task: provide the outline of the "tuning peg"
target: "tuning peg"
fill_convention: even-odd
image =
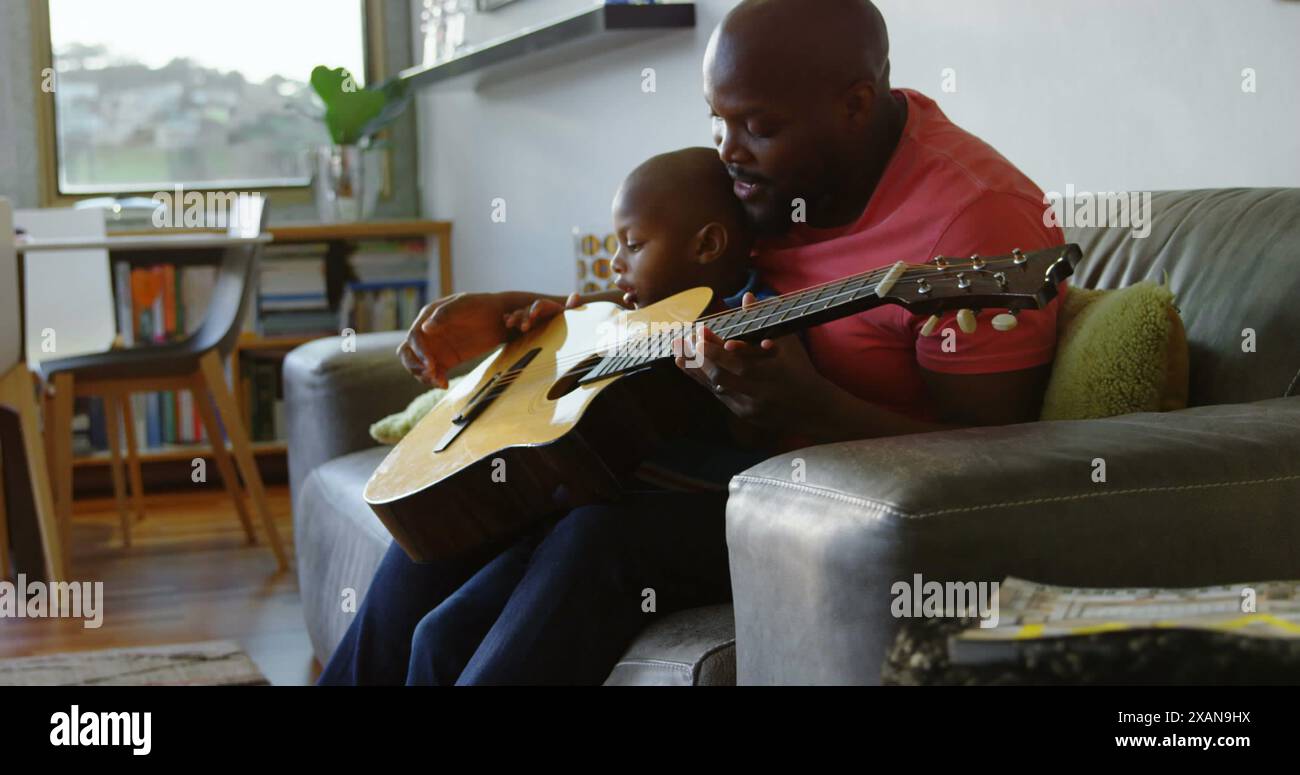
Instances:
[[[973,310],[963,308],[958,311],[956,318],[959,327],[963,333],[970,334],[974,333],[977,328],[976,314]]]
[[[994,316],[991,322],[994,329],[1001,332],[1009,331],[1017,327],[1018,321],[1016,314],[1017,310],[1010,310],[1006,313],[1002,313]]]
[[[922,327],[920,331],[921,335],[927,337],[933,335],[940,321],[940,317],[937,315],[931,315],[930,317]]]

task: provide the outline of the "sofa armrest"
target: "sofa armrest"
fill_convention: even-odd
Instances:
[[[1049,422],[944,432],[817,446],[772,458],[736,476],[731,482],[727,525],[737,636],[739,683],[879,683],[881,662],[901,623],[890,613],[895,581],[998,581],[1009,575],[1047,583],[1087,586],[1191,586],[1300,576],[1300,396],[1246,404],[1209,406],[1162,414],[1144,413],[1093,421]]]
[[[395,354],[406,333],[399,331],[361,334],[354,337],[355,349],[344,352],[340,336],[318,339],[295,348],[284,359],[283,378],[291,494],[295,500],[305,478],[316,467],[339,456],[376,445],[369,435],[369,426],[380,418],[403,409],[414,398],[427,389],[407,372]]]

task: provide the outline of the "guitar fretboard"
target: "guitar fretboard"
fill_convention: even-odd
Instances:
[[[892,267],[874,270],[819,286],[771,298],[747,309],[737,308],[691,322],[658,324],[653,328],[632,326],[580,382],[586,383],[617,374],[640,370],[658,361],[674,357],[672,342],[705,326],[722,338],[753,341],[777,336],[868,309],[881,303],[881,297],[905,273],[906,265],[900,262]]]

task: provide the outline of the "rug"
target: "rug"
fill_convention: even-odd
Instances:
[[[269,685],[269,681],[237,644],[230,641],[209,641],[205,642],[162,646],[75,652],[0,660],[0,685],[19,686],[65,685],[70,686],[102,685],[169,686],[196,685]]]

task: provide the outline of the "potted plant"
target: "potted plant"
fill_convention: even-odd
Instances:
[[[324,120],[333,144],[314,149],[312,185],[319,216],[323,222],[344,222],[364,219],[373,212],[380,185],[380,159],[377,152],[381,147],[374,137],[404,112],[411,96],[406,84],[398,78],[391,79],[373,88],[359,88],[347,69],[318,66],[312,71],[310,83],[325,105]]]

